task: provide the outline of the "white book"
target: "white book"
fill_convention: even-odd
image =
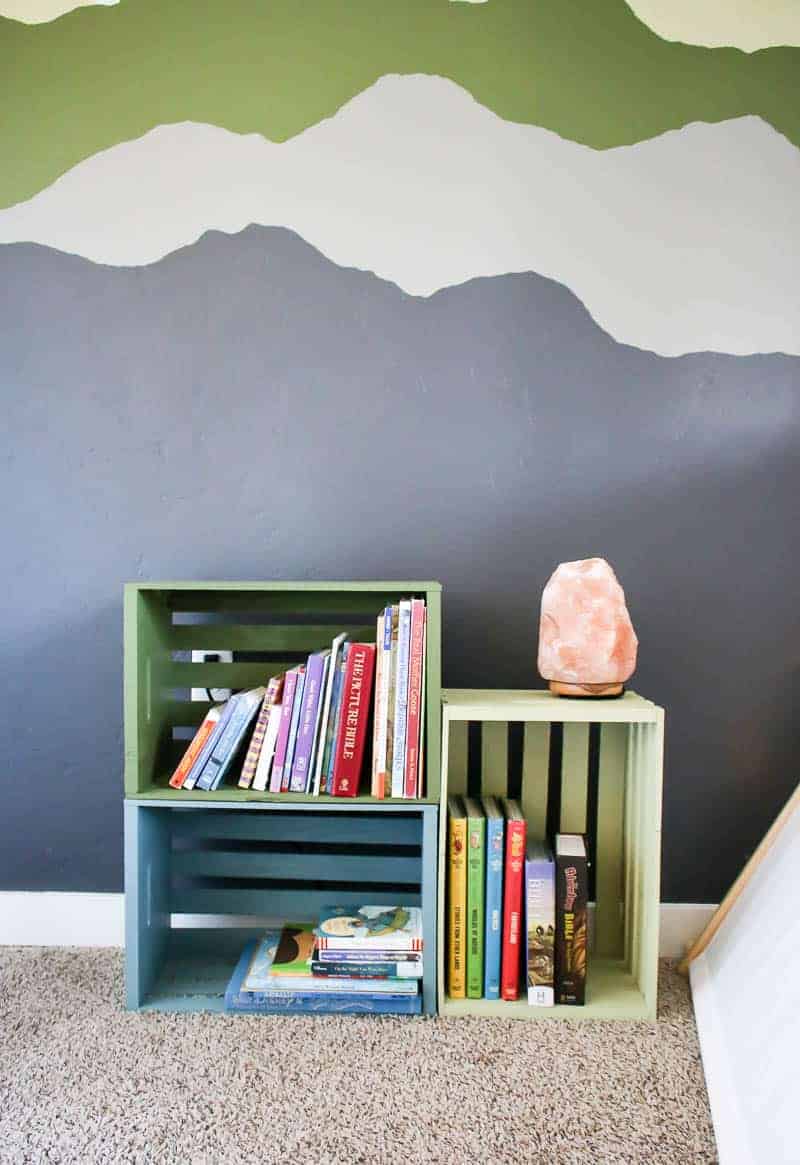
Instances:
[[[386,772],[389,686],[389,671],[391,664],[391,607],[386,607],[377,618],[376,627],[376,650],[372,774],[371,792],[373,796],[385,797],[385,789],[379,789],[378,775]]]
[[[404,793],[406,731],[411,611],[411,600],[402,600],[399,605],[399,620],[397,654],[392,767],[392,797],[402,798]]]
[[[270,771],[275,751],[276,741],[282,713],[282,704],[273,704],[270,710],[267,727],[252,786],[255,791],[266,791]]]
[[[426,671],[427,649],[427,609],[423,629],[422,654],[422,662],[420,722],[420,732],[416,784],[416,798],[421,798],[424,794],[425,737],[426,705]]]
[[[320,794],[321,779],[328,725],[331,709],[331,702],[333,686],[342,646],[347,637],[347,633],[341,633],[332,640],[330,655],[326,662],[326,673],[321,704],[322,710],[318,723],[315,745],[316,751],[313,766],[308,766],[313,774],[312,794],[316,796]]]

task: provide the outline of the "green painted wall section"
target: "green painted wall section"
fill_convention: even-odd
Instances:
[[[664,42],[637,19],[622,0],[490,0],[485,4],[455,4],[445,0],[224,0],[197,3],[162,0],[125,0],[115,8],[81,8],[48,25],[31,26],[0,19],[0,77],[4,78],[0,119],[0,205],[7,206],[33,195],[83,158],[118,142],[138,137],[157,124],[191,119],[283,141],[332,113],[384,73],[427,73],[448,76],[505,119],[538,124],[599,149],[636,142],[695,120],[714,121],[757,113],[800,146],[800,49],[774,48],[749,55],[735,49],[708,49]]]

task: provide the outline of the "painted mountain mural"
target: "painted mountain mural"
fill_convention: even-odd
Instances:
[[[670,751],[678,768],[723,776],[736,743],[752,737],[752,691],[770,693],[772,658],[794,613],[794,598],[775,596],[767,573],[748,569],[753,560],[787,570],[798,550],[796,530],[783,523],[776,497],[799,489],[796,453],[800,415],[800,359],[780,355],[744,357],[703,354],[669,359],[616,343],[563,286],[531,273],[477,279],[419,299],[368,273],[338,267],[287,229],[251,227],[234,236],[215,232],[145,268],[111,268],[28,243],[0,249],[0,382],[6,387],[5,420],[15,438],[3,461],[4,541],[10,556],[0,635],[11,646],[5,674],[26,679],[7,688],[2,748],[15,778],[12,800],[45,770],[59,773],[59,797],[75,796],[75,771],[91,740],[91,779],[102,794],[69,820],[68,836],[106,883],[117,875],[120,839],[104,826],[120,762],[120,582],[136,577],[442,577],[447,579],[446,672],[466,685],[530,686],[534,673],[540,567],[586,550],[626,563],[625,582],[643,647],[639,682],[645,691],[654,660],[674,660],[658,691],[671,710]],[[18,804],[8,868],[24,860],[39,804]],[[759,730],[780,753],[778,726],[766,706]],[[667,860],[680,867],[681,836],[667,835]],[[696,733],[697,717],[715,719],[717,733]],[[49,579],[47,604],[41,603],[40,579]],[[758,652],[746,628],[758,626]]]
[[[646,139],[697,120],[710,122],[757,114],[796,144],[800,143],[799,49],[774,47],[748,55],[733,49],[709,49],[661,40],[621,0],[493,0],[485,4],[454,4],[447,0],[297,0],[219,0],[189,5],[161,0],[128,0],[114,7],[80,7],[50,24],[31,25],[0,19],[0,74],[4,79],[4,115],[0,128],[0,206],[31,197],[81,160],[111,146],[143,135],[154,126],[192,120],[282,142],[335,113],[342,104],[386,74],[429,74],[451,79],[503,119],[543,126],[569,139],[602,149]]]
[[[477,276],[529,270],[560,280],[578,295],[596,320],[617,339],[670,356],[698,350],[800,352],[800,298],[795,294],[800,249],[800,151],[758,117],[691,126],[633,146],[601,151],[563,139],[546,128],[503,121],[454,83],[440,77],[384,77],[329,118],[283,144],[194,122],[163,126],[88,158],[31,200],[0,211],[0,242],[35,241],[115,266],[151,263],[213,228],[236,232],[252,222],[291,228],[337,263],[373,271],[413,294],[426,295]],[[476,169],[476,154],[490,163]]]

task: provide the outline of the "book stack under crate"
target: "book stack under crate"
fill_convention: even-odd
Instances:
[[[262,973],[270,937],[292,926],[316,930],[330,905],[354,903],[353,910],[405,910],[420,922],[422,947],[416,965],[411,987],[401,967],[391,976],[372,965],[368,992],[356,982],[331,993],[319,984],[331,975],[314,966],[304,967],[289,989],[270,982],[273,1004],[284,1010],[309,1010],[321,994],[361,996],[348,1002],[357,1010],[435,1011],[436,925],[436,858],[440,749],[440,585],[426,582],[228,583],[129,584],[125,596],[126,975],[128,1007],[173,1010],[222,1010],[246,954],[251,960],[260,946]],[[296,719],[294,755],[286,743],[279,791],[275,766],[287,679],[294,672],[296,692],[302,669],[306,698],[291,701],[291,719]],[[407,627],[405,656],[401,659],[402,623]],[[186,788],[185,777],[196,763],[195,780]],[[210,719],[205,740],[197,731]],[[284,949],[298,937],[287,934]]]

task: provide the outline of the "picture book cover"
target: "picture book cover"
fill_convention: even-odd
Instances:
[[[241,990],[252,991],[262,990],[270,984],[271,978],[272,964],[278,949],[282,928],[278,927],[266,931],[262,937],[255,943],[253,953],[241,985]]]
[[[500,982],[504,848],[504,819],[497,800],[491,797],[482,798],[482,804],[486,818],[486,851],[484,965],[484,998],[491,999],[500,999]]]
[[[485,841],[486,833],[486,820],[480,802],[467,796],[463,801],[467,818],[467,998],[483,998],[484,964]]]
[[[525,891],[527,946],[527,989],[528,1003],[535,1006],[552,1006],[554,1002],[555,903],[555,866],[552,852],[545,842],[531,839],[527,841],[525,871]]]
[[[557,834],[556,839],[556,907],[555,987],[556,1004],[583,1005],[585,1001],[587,958],[587,903],[588,897],[587,858],[584,838],[578,834]]]
[[[447,886],[447,988],[449,996],[456,998],[466,998],[466,929],[467,889],[467,826],[466,815],[459,797],[448,797]]]
[[[393,951],[421,951],[423,946],[422,923],[422,910],[415,906],[362,906],[349,904],[322,907],[317,933],[317,942],[320,949],[346,949]]]
[[[290,922],[283,926],[276,951],[273,957],[270,973],[274,976],[312,977],[310,965],[315,945],[314,927],[308,923]]]

